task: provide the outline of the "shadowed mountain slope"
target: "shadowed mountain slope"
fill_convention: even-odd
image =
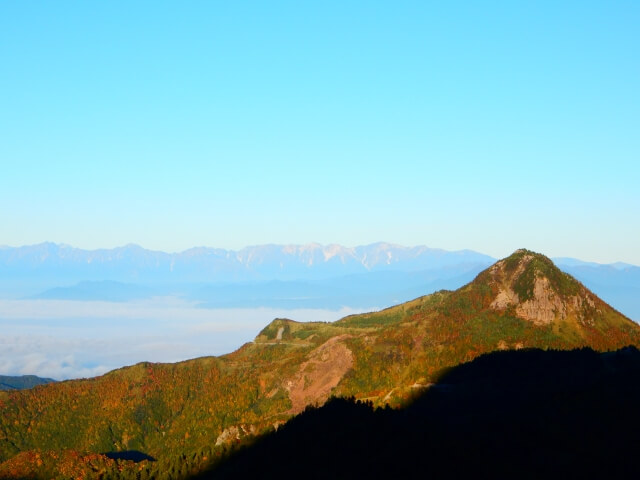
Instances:
[[[479,274],[473,282],[453,292],[443,291],[378,312],[351,316],[333,323],[300,323],[285,319],[274,320],[250,343],[229,355],[197,359],[175,364],[141,364],[113,371],[99,378],[63,382],[22,392],[0,393],[0,459],[7,462],[36,450],[45,452],[71,450],[87,454],[135,450],[158,460],[140,468],[164,472],[173,479],[193,471],[223,454],[231,445],[280,424],[310,404],[322,403],[331,395],[351,396],[380,405],[398,406],[437,380],[442,371],[488,352],[505,349],[536,348],[564,350],[587,346],[603,351],[640,344],[640,326],[612,309],[570,276],[559,271],[547,257],[525,250],[520,250]]]
[[[632,346],[615,352],[597,353],[590,349],[563,351],[528,350],[490,353],[448,371],[430,388],[404,409],[376,409],[370,404],[335,397],[320,408],[310,407],[276,431],[264,436],[202,475],[197,479],[258,478],[273,479],[384,478],[637,478],[640,468],[636,458],[640,442],[636,433],[640,425],[637,407],[640,402],[640,352]]]

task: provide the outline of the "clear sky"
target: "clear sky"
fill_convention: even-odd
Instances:
[[[86,248],[111,247],[133,242],[149,248],[177,251],[198,245],[234,248],[263,243],[339,243],[350,246],[383,240],[408,245],[422,244],[449,249],[469,248],[500,257],[522,246],[553,256],[571,256],[598,262],[626,261],[640,265],[640,1],[498,2],[362,1],[82,2],[0,2],[0,244],[19,245],[53,241]]]

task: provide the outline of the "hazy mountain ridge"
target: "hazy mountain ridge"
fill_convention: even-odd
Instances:
[[[94,300],[123,302],[162,296],[176,296],[195,302],[202,308],[237,308],[260,307],[338,309],[342,307],[369,308],[397,304],[442,289],[454,289],[472,280],[486,265],[462,264],[435,270],[412,272],[383,271],[354,274],[318,280],[287,281],[283,280],[206,283],[191,284],[143,285],[110,281],[84,281],[72,286],[49,289],[28,298],[35,299],[75,300],[86,301]]]
[[[156,464],[139,467],[177,478],[220,456],[238,440],[273,427],[313,403],[321,403],[332,394],[370,400],[377,405],[400,405],[439,378],[444,370],[488,352],[504,349],[539,348],[570,349],[588,346],[601,351],[640,344],[640,327],[605,304],[576,280],[559,270],[548,258],[522,249],[479,274],[474,281],[455,291],[443,291],[377,312],[350,316],[333,323],[300,323],[285,319],[274,320],[261,331],[255,341],[226,356],[202,358],[175,364],[144,363],[121,369],[93,379],[62,382],[34,390],[0,394],[0,404],[4,414],[0,420],[0,459],[10,462],[33,451],[74,450],[93,453],[135,449],[159,460]]]
[[[418,295],[444,288],[455,288],[465,283],[494,260],[490,256],[467,250],[453,252],[425,247],[404,247],[381,242],[371,245],[349,248],[338,245],[267,245],[247,247],[237,251],[200,247],[173,254],[147,250],[136,245],[90,251],[50,243],[0,250],[0,296],[7,298],[125,301],[166,295],[183,297],[209,307],[230,307],[275,306],[283,308],[339,308],[343,306],[372,308],[405,301]],[[455,277],[460,277],[459,281],[450,281]]]
[[[162,296],[177,296],[192,300],[206,307],[238,307],[271,306],[286,308],[380,307],[403,302],[420,295],[443,289],[455,289],[468,282],[496,259],[470,250],[452,252],[423,246],[407,247],[381,242],[352,248],[334,244],[280,245],[250,246],[237,251],[205,247],[197,247],[173,254],[145,249],[134,244],[112,249],[86,250],[50,243],[20,247],[3,247],[0,251],[0,296],[7,298],[125,301]],[[561,269],[573,275],[628,316],[640,321],[640,267],[622,263],[606,265],[566,257],[553,259]]]
[[[57,270],[61,276],[85,275],[77,280],[92,280],[94,275],[100,275],[99,280],[117,280],[122,281],[146,278],[153,273],[149,280],[162,281],[158,274],[182,281],[198,281],[279,279],[283,280],[321,278],[381,270],[415,271],[464,263],[491,262],[493,258],[470,250],[448,251],[421,246],[415,247],[405,247],[381,242],[369,245],[350,248],[337,245],[266,245],[247,247],[237,251],[203,247],[194,248],[178,253],[170,253],[148,250],[136,245],[129,245],[112,249],[84,250],[64,245],[46,243],[30,246],[6,248],[0,251],[0,264],[5,274],[21,272],[25,275],[52,270]]]
[[[566,259],[553,259],[560,269],[578,279],[609,304],[633,319],[640,322],[640,267],[627,264],[613,264],[609,265],[595,264],[590,262],[574,261],[570,263],[565,262]]]
[[[55,382],[55,380],[48,378],[43,378],[32,375],[14,376],[10,376],[0,375],[0,390],[20,390],[34,387],[40,385]]]

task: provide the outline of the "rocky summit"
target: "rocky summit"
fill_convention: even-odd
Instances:
[[[519,318],[530,321],[537,325],[546,325],[559,321],[564,321],[569,318],[585,326],[592,325],[604,314],[605,306],[588,290],[568,275],[558,271],[549,259],[525,250],[519,250],[512,256],[493,265],[486,274],[491,277],[488,283],[499,290],[490,307],[501,312],[513,306],[515,315]]]

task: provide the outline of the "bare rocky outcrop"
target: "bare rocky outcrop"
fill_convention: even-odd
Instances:
[[[518,304],[516,308],[516,315],[520,318],[532,322],[537,325],[547,325],[553,322],[557,317],[561,319],[566,318],[567,311],[564,303],[561,299],[550,286],[549,280],[545,277],[536,277],[534,283],[533,296],[532,298]]]
[[[566,318],[567,310],[563,301],[550,286],[549,281],[546,277],[536,277],[534,283],[533,296],[525,301],[521,302],[518,296],[509,285],[501,285],[497,295],[490,305],[491,308],[497,310],[505,310],[511,306],[515,306],[515,310],[516,316],[523,319],[531,322],[537,325],[547,325],[553,322],[557,318],[563,319]]]
[[[494,279],[500,282],[504,282],[508,280],[506,273],[506,258],[497,262],[492,266],[490,267],[489,271]],[[525,253],[521,257],[517,266],[513,273],[508,277],[513,278],[517,278],[524,272],[526,268],[534,257],[534,255],[529,253]],[[517,254],[522,251],[519,250],[514,253]]]
[[[218,446],[240,440],[245,437],[255,435],[257,432],[255,425],[240,425],[236,426],[234,425],[223,430],[223,432],[217,437],[215,445]]]
[[[497,310],[504,310],[510,306],[514,305],[519,303],[519,299],[517,294],[510,288],[507,286],[499,290],[498,294],[494,300],[490,305],[491,308]]]
[[[570,316],[574,316],[579,320],[583,320],[584,305],[595,308],[595,303],[586,290],[582,288],[578,295],[562,296],[556,291],[548,278],[538,272],[534,272],[533,286],[530,298],[520,299],[513,286],[529,266],[535,256],[529,253],[518,251],[523,253],[515,269],[511,266],[512,271],[507,271],[507,264],[506,260],[499,261],[489,269],[492,279],[492,283],[498,287],[496,296],[490,305],[491,309],[502,311],[515,306],[515,315],[538,326],[548,325],[557,320],[563,320]]]

